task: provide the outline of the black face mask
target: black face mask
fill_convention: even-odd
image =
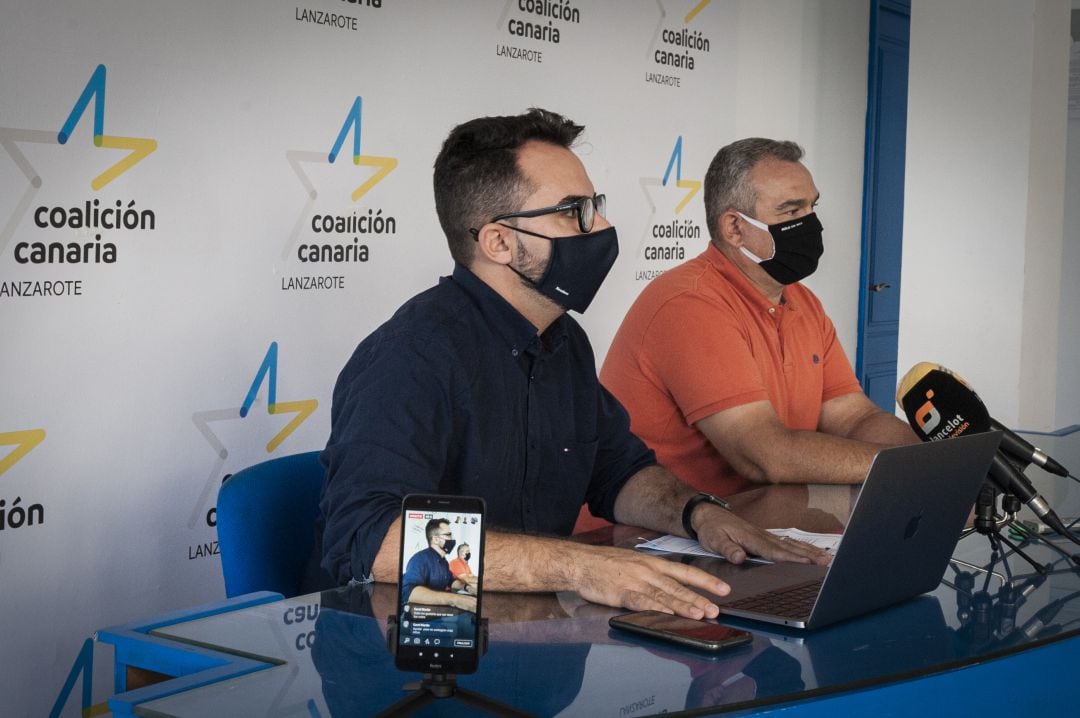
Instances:
[[[465,553],[463,557],[465,561],[469,561],[471,558],[471,553]]]
[[[611,227],[592,233],[560,237],[552,237],[505,225],[515,231],[549,240],[553,243],[547,268],[538,281],[534,281],[509,264],[510,269],[532,285],[541,293],[566,309],[584,313],[595,296],[618,256],[618,240],[615,228]]]
[[[737,213],[745,220],[754,226],[769,232],[774,241],[774,252],[770,258],[764,259],[756,256],[744,246],[740,247],[743,253],[754,261],[776,281],[781,284],[787,285],[800,281],[813,274],[823,253],[822,226],[815,212],[783,223],[767,225],[743,214]]]
[[[452,539],[446,539],[442,547],[443,554],[449,554],[453,549],[456,544],[456,540]]]

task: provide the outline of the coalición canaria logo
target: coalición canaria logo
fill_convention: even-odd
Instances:
[[[497,26],[504,29],[514,42],[522,40],[537,40],[557,45],[561,40],[562,32],[572,25],[581,25],[581,10],[568,0],[507,0]],[[537,57],[535,52],[508,45],[497,45],[496,51],[497,55],[541,62],[543,56]],[[527,56],[531,51],[532,57]]]
[[[662,3],[660,5],[661,16],[657,24],[649,50],[649,58],[654,68],[645,72],[645,81],[649,83],[674,87],[681,87],[681,78],[677,75],[669,74],[675,70],[693,71],[697,60],[704,54],[711,53],[711,41],[701,29],[690,27],[691,23],[712,0],[699,0],[683,18],[682,26],[672,26],[667,19],[667,14]]]
[[[24,500],[21,495],[11,499],[4,497],[0,498],[0,531],[11,529],[19,529],[43,524],[45,520],[45,510],[42,504]],[[0,447],[13,447],[0,460],[0,477],[14,466],[46,438],[45,429],[38,428],[0,433]]]
[[[193,528],[200,523],[212,528],[216,526],[216,507],[206,508],[216,494],[216,490],[228,475],[223,473],[230,452],[220,436],[211,428],[211,424],[222,421],[245,420],[259,404],[258,395],[265,385],[267,414],[273,416],[287,414],[295,415],[266,443],[265,450],[268,455],[277,450],[318,408],[318,400],[314,398],[285,401],[278,401],[279,344],[272,340],[239,407],[229,407],[195,412],[192,416],[192,421],[217,456],[217,460],[211,470],[195,507],[189,518],[188,527]],[[201,549],[194,546],[189,547],[189,558],[196,558],[216,553],[209,544],[203,544]]]
[[[37,205],[32,211],[33,228],[46,231],[73,230],[78,239],[71,241],[48,239],[16,242],[13,254],[17,264],[112,264],[118,261],[119,248],[113,240],[118,232],[145,232],[157,229],[154,210],[140,205],[132,198],[105,199],[94,197],[71,201]],[[95,148],[129,151],[127,155],[89,181],[90,190],[98,192],[140,163],[157,149],[157,141],[151,138],[105,134],[107,68],[100,63],[92,73],[59,131],[55,134],[39,130],[0,128],[0,144],[26,177],[28,185],[10,220],[0,233],[0,252],[5,247],[22,218],[31,209],[34,197],[45,182],[19,148],[19,144],[30,143],[67,145],[93,102],[92,123],[92,143]],[[0,296],[23,296],[24,282],[4,282],[0,287]],[[66,283],[54,282],[60,288]]]
[[[358,95],[352,103],[328,153],[293,150],[286,151],[286,157],[307,193],[308,199],[282,252],[282,259],[287,260],[291,256],[305,265],[337,265],[370,261],[372,248],[368,241],[397,235],[397,219],[381,207],[349,208],[345,210],[317,211],[314,205],[320,194],[301,165],[311,163],[336,164],[345,150],[347,141],[351,139],[351,156],[353,166],[375,169],[362,183],[354,188],[348,196],[353,205],[365,197],[397,167],[398,161],[395,157],[362,154],[363,98]],[[317,276],[282,277],[282,289],[330,289],[344,287],[344,276],[321,274]],[[307,241],[299,242],[301,233],[310,233]]]
[[[639,183],[652,210],[640,245],[639,254],[645,260],[652,262],[682,261],[687,257],[684,240],[699,241],[702,236],[701,225],[682,214],[692,200],[700,190],[702,184],[700,180],[684,178],[682,172],[683,138],[680,134],[676,139],[662,177],[640,177]],[[657,221],[657,200],[665,207],[675,202],[670,220]],[[653,268],[637,271],[636,280],[647,280],[659,275],[664,270]],[[671,192],[672,188],[685,192]]]

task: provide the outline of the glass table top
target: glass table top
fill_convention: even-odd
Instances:
[[[573,594],[486,594],[484,612],[490,623],[490,646],[476,674],[457,678],[463,687],[540,716],[640,716],[695,709],[741,710],[789,701],[802,696],[848,690],[946,670],[1060,640],[1080,641],[1080,574],[1068,556],[1080,548],[1062,539],[1026,545],[1023,549],[1050,569],[1042,576],[1015,554],[991,566],[989,541],[977,533],[961,539],[953,556],[969,565],[951,563],[938,589],[903,604],[809,633],[721,617],[721,622],[753,631],[753,642],[713,657],[610,630],[606,620],[620,611],[588,603]],[[386,642],[386,619],[393,611],[397,587],[380,584],[359,585],[278,601],[157,629],[152,634],[265,661],[271,668],[137,706],[139,715],[281,715],[371,715],[404,697],[403,685],[420,677],[395,670]],[[1080,514],[1080,485],[1028,469],[1038,489],[1067,521]],[[1080,467],[1080,436],[1037,438],[1040,446],[1067,466]],[[732,582],[748,569],[717,560],[694,558],[694,562]],[[438,701],[416,715],[470,715],[470,709],[453,701]]]

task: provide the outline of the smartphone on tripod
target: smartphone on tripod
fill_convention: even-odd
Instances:
[[[397,609],[398,634],[394,665],[401,670],[438,674],[468,674],[476,671],[480,655],[480,645],[485,506],[482,499],[473,497],[409,494],[402,502]]]

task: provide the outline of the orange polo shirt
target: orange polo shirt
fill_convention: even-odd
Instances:
[[[601,381],[629,411],[632,431],[655,451],[660,462],[691,486],[725,496],[747,488],[751,482],[738,475],[695,426],[695,422],[729,408],[768,399],[785,427],[816,431],[822,404],[832,398],[862,390],[818,298],[799,282],[785,287],[781,304],[773,304],[711,243],[704,253],[652,280],[632,305],[614,339],[600,373]]]
[[[449,562],[449,568],[452,574],[456,579],[463,575],[468,575],[472,573],[472,570],[462,557],[458,557]]]

